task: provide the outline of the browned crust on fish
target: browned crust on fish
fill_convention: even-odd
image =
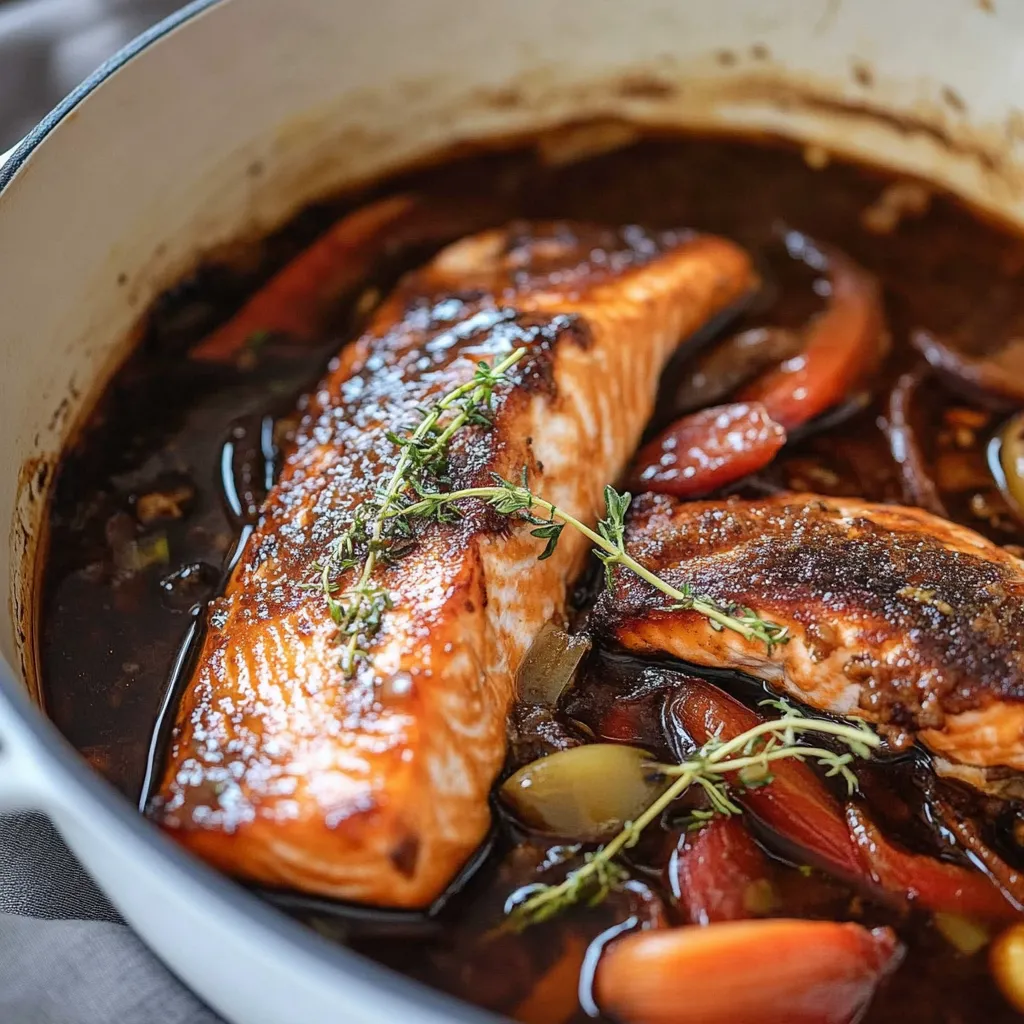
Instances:
[[[763,617],[789,627],[791,640],[769,654],[764,646],[716,630],[694,611],[668,611],[663,596],[631,573],[618,572],[614,594],[603,597],[595,614],[595,629],[610,631],[626,647],[643,652],[666,652],[700,664],[733,667],[766,678],[820,709],[856,714],[882,725],[897,743],[919,736],[932,746],[965,763],[1017,765],[1024,756],[1021,711],[1024,688],[1024,563],[979,535],[919,509],[808,495],[783,495],[768,500],[684,503],[660,496],[645,496],[637,502],[629,523],[628,546],[637,559],[675,585],[691,584],[695,592],[753,608]]]
[[[621,472],[652,410],[660,370],[680,340],[743,296],[755,283],[748,255],[727,241],[685,233],[522,224],[465,239],[404,280],[360,340],[342,353],[305,405],[301,429],[224,595],[211,604],[206,637],[178,716],[170,757],[151,813],[186,846],[238,876],[333,896],[396,906],[420,906],[435,898],[488,830],[488,790],[501,764],[515,668],[542,623],[563,613],[567,583],[581,566],[587,544],[568,531],[553,558],[538,563],[539,544],[524,528],[471,505],[458,524],[418,524],[407,551],[375,576],[395,600],[354,680],[343,678],[336,635],[312,568],[362,503],[389,479],[398,453],[385,431],[412,427],[419,408],[471,377],[478,360],[494,361],[521,345],[529,351],[497,393],[492,429],[466,428],[453,442],[449,474],[453,487],[484,484],[527,468],[534,488],[591,523],[601,507],[602,486]]]

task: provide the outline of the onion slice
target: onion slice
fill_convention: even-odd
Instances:
[[[952,389],[968,399],[980,401],[992,408],[1011,409],[1024,405],[1024,338],[1013,338],[996,353],[987,357],[972,356],[959,351],[944,339],[924,329],[919,329],[910,333],[911,344]]]
[[[549,621],[540,631],[525,656],[516,675],[516,690],[518,699],[524,703],[554,707],[564,692],[573,682],[580,663],[591,647],[591,639],[585,635],[570,636],[563,628]]]
[[[943,518],[950,518],[937,488],[928,470],[913,421],[918,393],[927,376],[927,371],[919,369],[900,376],[889,395],[886,423],[886,433],[891,453],[900,470],[905,503],[917,506]]]

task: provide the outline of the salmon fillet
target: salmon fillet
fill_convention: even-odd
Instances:
[[[493,363],[520,346],[529,350],[496,392],[491,426],[464,427],[452,442],[448,472],[453,487],[477,486],[528,469],[534,490],[590,523],[602,508],[602,487],[621,473],[651,413],[660,371],[680,341],[745,295],[756,284],[748,255],[728,241],[689,233],[523,224],[466,238],[402,281],[360,340],[344,350],[306,406],[301,429],[223,596],[209,608],[205,638],[178,714],[165,771],[149,812],[185,846],[232,874],[275,886],[387,906],[420,907],[437,897],[489,830],[488,791],[503,761],[515,670],[542,624],[563,612],[568,583],[583,565],[587,544],[567,534],[551,559],[537,561],[543,543],[486,507],[470,509],[459,523],[417,523],[410,550],[374,574],[393,600],[352,679],[341,670],[340,644],[313,569],[362,504],[390,478],[399,454],[386,432],[412,429],[421,407],[472,377],[478,361]]]
[[[754,608],[762,617],[788,627],[791,640],[771,651],[732,632],[716,632],[706,619],[691,611],[665,611],[662,596],[631,573],[619,572],[614,593],[602,596],[594,613],[595,630],[608,630],[625,648],[646,653],[663,652],[699,665],[732,668],[752,674],[819,710],[865,719],[881,727],[897,749],[918,739],[940,757],[939,768],[984,788],[996,789],[1024,767],[1024,563],[972,531],[918,509],[801,494],[754,501],[684,503],[648,494],[637,501],[628,528],[627,544],[635,558],[673,584],[690,583],[696,592]]]

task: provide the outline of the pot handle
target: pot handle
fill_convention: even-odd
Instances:
[[[33,742],[7,693],[0,689],[0,811],[7,812],[31,810],[44,810],[49,805],[47,776],[33,747]]]

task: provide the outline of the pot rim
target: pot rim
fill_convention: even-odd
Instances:
[[[412,979],[346,947],[326,940],[182,849],[139,814],[129,801],[88,765],[25,692],[5,658],[0,655],[0,702],[10,708],[18,726],[27,731],[32,743],[25,753],[50,775],[64,793],[53,804],[80,807],[91,803],[105,816],[114,817],[151,856],[170,861],[205,898],[221,902],[231,910],[290,944],[317,966],[334,974],[339,980],[356,973],[377,987],[397,989],[412,1009],[434,1011],[437,1019],[476,1024],[500,1020],[494,1015]],[[50,134],[101,85],[152,46],[187,23],[229,0],[194,0],[127,43],[62,100],[12,149],[0,154],[0,197]],[[52,818],[45,807],[40,811]]]

